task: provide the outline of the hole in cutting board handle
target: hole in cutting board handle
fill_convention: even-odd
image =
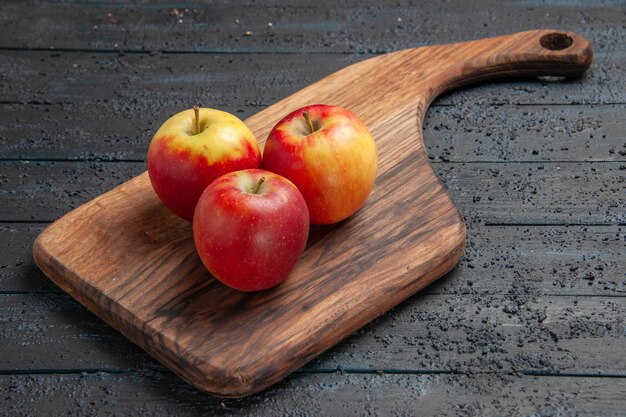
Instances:
[[[550,33],[545,35],[540,38],[540,42],[541,46],[547,49],[552,50],[562,50],[568,48],[573,42],[572,38],[566,34],[562,33]]]

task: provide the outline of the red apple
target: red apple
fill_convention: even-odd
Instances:
[[[309,230],[309,218],[306,204],[300,192],[289,180],[271,172],[255,169],[250,169],[227,174],[219,178],[206,188],[198,202],[193,221],[194,240],[198,254],[206,267],[221,282],[233,288],[244,291],[256,291],[270,288],[284,281],[297,262],[305,247]]]
[[[213,180],[229,172],[250,168],[261,168],[261,155],[254,135],[240,119],[226,112],[208,108],[196,108],[187,110],[174,115],[163,124],[156,133],[150,144],[147,157],[149,177],[156,194],[169,209],[184,219],[191,221],[197,201],[204,190]]]
[[[318,104],[298,109],[279,121],[270,133],[265,146],[263,157],[263,168],[288,178],[295,184],[303,195],[308,206],[311,222],[315,224],[329,224],[338,222],[352,215],[363,205],[372,189],[376,176],[378,161],[376,147],[373,137],[363,122],[351,112],[340,107]]]

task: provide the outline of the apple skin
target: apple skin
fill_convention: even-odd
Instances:
[[[150,144],[147,157],[149,177],[153,187],[160,200],[173,212],[188,221],[192,221],[196,203],[206,187],[217,178],[227,173],[248,168],[260,168],[262,163],[260,151],[253,133],[249,129],[240,119],[226,112],[202,107],[199,111],[199,121],[200,133],[195,134],[195,114],[193,109],[183,111],[171,117],[159,128]]]
[[[345,219],[355,213],[365,202],[373,187],[377,172],[378,160],[375,142],[369,130],[361,120],[351,112],[340,107],[321,104],[316,104],[299,109],[291,113],[277,123],[270,133],[265,145],[263,156],[263,168],[286,177],[296,185],[303,195],[308,206],[311,224],[332,224]],[[315,130],[312,134],[303,115],[306,110]]]
[[[274,173],[256,169],[250,169],[229,173],[217,179],[205,189],[197,204],[193,221],[194,240],[198,254],[206,267],[217,279],[228,286],[241,291],[258,291],[273,287],[284,281],[296,264],[306,245],[309,229],[309,218],[307,206],[299,190],[288,180]],[[266,178],[255,194],[254,189],[261,178]]]

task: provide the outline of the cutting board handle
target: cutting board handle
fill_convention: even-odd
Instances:
[[[593,54],[591,45],[587,39],[573,32],[550,29],[541,29],[452,44],[426,46],[403,50],[368,59],[352,65],[302,90],[297,97],[289,97],[274,105],[276,109],[291,109],[314,103],[330,103],[348,108],[361,117],[371,129],[381,125],[385,125],[399,114],[414,114],[418,107],[419,123],[414,126],[421,132],[421,120],[431,102],[440,95],[456,88],[481,82],[523,77],[552,76],[572,78],[581,76],[591,65]],[[249,120],[259,127],[257,134],[262,144],[269,131],[278,119],[261,121],[258,114]]]
[[[407,140],[421,130],[422,120],[430,103],[438,96],[450,90],[479,82],[511,78],[543,76],[576,77],[582,75],[592,62],[592,48],[588,40],[573,32],[549,29],[520,32],[496,37],[451,44],[426,46],[402,50],[368,59],[349,66],[301,90],[298,95],[291,96],[273,105],[270,113],[285,115],[287,109],[294,109],[316,103],[332,104],[348,108],[362,119],[370,129],[375,129],[398,117],[403,119],[417,114],[419,123],[414,124],[410,131],[405,130]],[[254,132],[262,148],[269,132],[280,118],[257,113],[245,122],[256,127]],[[388,127],[397,131],[398,127]]]
[[[519,77],[552,76],[572,78],[581,76],[591,65],[593,55],[592,48],[588,40],[573,32],[547,29],[522,32],[458,44],[466,47],[471,56],[466,53],[458,53],[458,61],[455,56],[449,58],[449,69],[437,72],[435,83],[439,88],[432,92],[431,99],[444,92],[462,86],[488,80]]]

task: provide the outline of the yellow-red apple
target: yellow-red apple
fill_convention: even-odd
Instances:
[[[352,215],[364,204],[373,187],[377,172],[378,160],[375,142],[369,130],[359,118],[348,110],[335,106],[319,104],[305,107],[294,111],[279,121],[269,134],[263,153],[263,168],[288,178],[296,185],[303,195],[308,206],[311,224],[329,224],[338,222]]]
[[[230,173],[218,178],[205,189],[197,204],[193,221],[194,239],[197,251],[206,268],[221,282],[233,288],[244,291],[254,291],[268,289],[284,281],[297,262],[305,247],[309,230],[309,219],[307,206],[301,194],[293,183],[277,174],[257,169],[250,169]]]
[[[244,123],[235,116],[226,112],[208,108],[196,108],[181,112],[171,117],[159,128],[150,144],[147,158],[150,181],[157,195],[169,209],[184,219],[191,221],[197,201],[206,187],[217,178],[229,172],[251,168],[261,168],[261,155],[254,135]]]

